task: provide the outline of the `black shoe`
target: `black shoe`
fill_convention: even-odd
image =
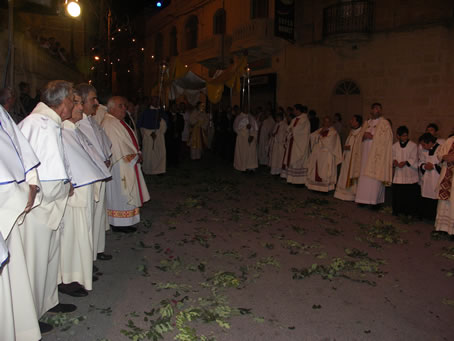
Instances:
[[[111,228],[113,232],[124,233],[133,233],[137,231],[137,228],[130,226],[111,226]]]
[[[73,312],[77,310],[77,306],[76,306],[72,304],[67,304],[59,303],[54,307],[47,312],[54,313],[69,313]]]
[[[110,260],[112,259],[112,255],[106,254],[103,252],[102,253],[98,253],[97,255],[97,259],[104,261]]]
[[[49,333],[53,330],[53,326],[50,324],[44,322],[38,321],[39,323],[39,327],[41,335],[45,335]]]
[[[94,282],[98,281],[99,278],[98,277],[93,275],[92,278],[92,282]]]
[[[78,283],[76,282],[72,282],[74,283],[66,284],[59,284],[58,287],[58,291],[61,293],[74,297],[84,297],[88,295],[88,291],[84,289],[85,288]]]

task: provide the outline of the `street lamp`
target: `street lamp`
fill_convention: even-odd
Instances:
[[[71,16],[74,17],[79,17],[81,13],[81,8],[78,2],[78,0],[65,0],[65,4],[67,13]]]

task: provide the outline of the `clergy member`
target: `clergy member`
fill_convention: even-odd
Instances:
[[[297,184],[305,184],[307,176],[307,163],[309,155],[310,123],[307,116],[307,107],[297,103],[294,107],[294,117],[289,124],[287,131],[285,146],[285,151],[282,168],[281,177],[286,178],[288,183]]]
[[[311,152],[308,163],[308,173],[306,182],[306,186],[311,190],[323,192],[328,192],[335,189],[335,185],[337,180],[337,165],[342,162],[342,151],[340,139],[336,129],[332,125],[331,117],[325,116],[322,121],[322,127],[311,134],[310,137]]]
[[[358,115],[354,115],[350,120],[351,130],[347,138],[344,146],[343,159],[339,177],[334,195],[334,197],[345,201],[354,201],[356,196],[357,184],[357,179],[352,179],[352,165],[354,164],[353,155],[357,156],[359,154],[354,151],[360,150],[357,148],[361,148],[361,139],[359,138],[363,121],[362,116]]]
[[[60,258],[60,226],[68,197],[73,190],[69,182],[70,177],[68,173],[61,136],[61,123],[71,117],[74,97],[71,83],[61,80],[48,82],[41,94],[42,100],[24,120],[20,122],[19,127],[30,144],[41,163],[37,168],[38,175],[41,182],[41,191],[43,196],[40,205],[35,208],[25,217],[24,226],[20,229],[24,247],[26,262],[35,302],[35,307],[38,319],[51,309],[52,312],[70,312],[76,309],[75,305],[65,304],[59,304],[57,287]]]
[[[235,147],[234,162],[234,168],[239,171],[253,171],[258,167],[257,148],[258,125],[255,119],[252,115],[241,112],[235,119],[233,128],[235,133],[237,134]],[[238,107],[234,106],[234,111],[238,111]]]
[[[392,183],[392,153],[393,133],[389,121],[382,116],[382,107],[380,103],[373,103],[371,107],[371,118],[364,123],[359,137],[362,141],[361,150],[354,151],[355,155],[352,156],[355,163],[353,166],[353,178],[358,178],[358,184],[355,202],[360,204],[375,205],[383,203],[385,198],[385,185],[388,186]]]
[[[205,104],[201,102],[198,102],[194,110],[190,114],[189,120],[190,126],[190,133],[189,137],[188,144],[190,148],[190,156],[192,160],[198,160],[201,158],[203,150],[207,147],[207,130],[209,122],[209,118],[205,110]]]
[[[34,304],[32,291],[26,265],[21,237],[19,231],[25,215],[35,206],[39,204],[41,197],[38,193],[40,185],[36,170],[39,162],[30,145],[4,108],[0,105],[0,147],[2,151],[0,155],[0,214],[2,221],[0,228],[0,243],[6,238],[6,243],[1,243],[0,248],[0,309],[1,313],[0,326],[0,340],[40,340],[41,336]],[[43,324],[43,331],[49,331],[53,327]]]
[[[437,150],[441,147],[436,137],[429,133],[424,133],[419,139],[420,146],[422,147],[425,152],[419,154],[419,168],[421,176],[421,202],[419,206],[419,216],[432,222],[435,222],[438,200],[438,193],[437,189],[441,170],[441,163],[436,154]]]
[[[107,183],[107,205],[109,222],[115,232],[131,233],[136,231],[136,228],[132,226],[140,222],[140,208],[144,203],[150,199],[148,191],[143,176],[140,163],[142,159],[137,139],[133,131],[123,120],[126,114],[126,101],[125,97],[115,96],[109,99],[107,107],[108,111],[105,115],[102,125],[107,135],[112,142],[112,180]]]
[[[92,290],[93,262],[93,233],[95,193],[99,191],[99,182],[110,177],[110,173],[103,164],[99,167],[91,157],[89,151],[92,145],[87,138],[78,128],[78,122],[82,119],[83,108],[81,96],[75,91],[74,96],[74,106],[71,118],[62,123],[62,136],[65,154],[71,174],[71,182],[74,188],[74,194],[68,200],[63,219],[61,235],[61,257],[60,272],[62,284],[58,285],[60,292],[72,294],[79,292],[82,297],[87,294],[86,290]]]
[[[288,125],[283,112],[278,112],[276,115],[276,123],[271,135],[269,151],[269,165],[271,169],[271,175],[280,175],[282,168],[282,162],[285,151],[284,145],[287,131]]]
[[[442,169],[440,175],[438,187],[438,199],[437,213],[435,223],[435,230],[438,231],[444,232],[452,236],[454,235],[454,192],[453,188],[454,160],[454,137],[449,137],[442,146],[437,149],[436,154],[438,158],[442,163]]]
[[[396,131],[398,140],[392,147],[392,154],[394,171],[392,187],[392,194],[393,198],[392,203],[393,215],[405,214],[415,217],[417,214],[418,208],[415,204],[416,200],[419,196],[419,188],[418,183],[419,179],[418,166],[418,145],[409,139],[409,129],[405,126],[399,126]]]
[[[142,138],[143,154],[143,162],[142,169],[145,174],[155,175],[158,174],[162,174],[166,172],[166,154],[165,135],[167,128],[166,121],[161,117],[160,110],[158,107],[158,98],[153,96],[150,108],[144,111],[139,119],[138,124]]]
[[[97,163],[100,169],[104,163],[105,170],[110,171],[112,153],[111,148],[112,144],[103,129],[94,118],[97,112],[99,105],[96,88],[88,84],[82,83],[76,86],[76,90],[81,96],[83,103],[83,118],[78,123],[78,127],[89,140],[93,147],[89,153],[93,160]],[[95,204],[94,213],[93,238],[93,246],[94,260],[101,260],[106,261],[112,259],[111,255],[105,253],[105,232],[111,228],[107,219],[106,196],[106,182],[104,181],[99,183],[99,190]]]
[[[275,125],[275,121],[272,116],[270,111],[265,110],[262,117],[262,121],[260,125],[258,141],[258,163],[261,165],[267,165],[268,167],[269,161],[269,145],[271,137],[271,133],[272,133]]]

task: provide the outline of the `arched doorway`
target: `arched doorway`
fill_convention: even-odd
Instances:
[[[355,81],[346,79],[338,82],[334,88],[331,98],[331,117],[336,113],[340,113],[342,117],[342,121],[343,127],[341,137],[344,142],[350,130],[350,120],[354,114],[363,115],[362,97],[361,90]],[[362,118],[366,120],[366,117]]]

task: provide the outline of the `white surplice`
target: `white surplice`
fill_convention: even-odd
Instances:
[[[94,193],[95,183],[106,179],[110,174],[103,163],[95,163],[88,152],[92,146],[85,135],[78,129],[77,125],[70,121],[65,121],[62,125],[62,136],[65,149],[65,153],[71,172],[71,179],[74,189],[74,195],[69,197],[63,218],[63,224],[61,234],[61,259],[60,263],[61,283],[68,284],[74,282],[78,282],[88,290],[92,290],[93,250],[93,234],[94,212]]]
[[[441,168],[441,163],[436,154],[436,151],[441,147],[437,142],[430,151],[426,150],[419,154],[419,166],[421,177],[420,186],[421,184],[421,196],[424,198],[434,199],[438,199],[438,193],[437,188],[440,176]],[[428,171],[425,166],[426,163],[432,163],[434,166],[434,168]]]
[[[393,183],[398,184],[414,184],[419,182],[418,165],[418,148],[417,144],[409,140],[405,146],[406,147],[401,147],[400,142],[394,143],[392,147],[393,159],[398,162],[405,161],[409,163],[402,168],[396,167],[395,166],[393,178]]]
[[[140,208],[144,203],[150,199],[147,187],[142,174],[141,166],[138,162],[140,152],[138,148],[137,138],[134,135],[132,129],[113,116],[107,113],[101,125],[112,142],[112,180],[107,183],[106,194],[109,222],[112,226],[130,226],[140,222]],[[125,158],[129,155],[136,155],[133,159],[129,161]]]
[[[58,279],[60,244],[60,234],[59,227],[62,219],[69,193],[69,171],[66,164],[61,136],[61,120],[59,115],[41,101],[29,116],[24,119],[19,125],[22,132],[30,144],[41,163],[37,168],[41,184],[42,199],[41,204],[28,213],[20,230],[23,242],[26,262],[35,302],[36,312],[39,318],[47,311],[58,304],[58,294],[57,287]]]
[[[142,139],[143,143],[143,160],[142,169],[145,174],[162,174],[166,172],[166,155],[165,134],[167,130],[167,125],[164,119],[161,118],[160,125],[158,129],[151,129],[141,128]],[[154,140],[151,136],[153,132],[156,134],[156,138]]]
[[[22,242],[19,230],[24,218],[24,209],[27,203],[30,188],[28,184],[40,185],[35,168],[39,162],[30,145],[4,108],[0,105],[0,148],[2,152],[0,156],[0,215],[2,219],[0,226],[0,239],[5,241],[2,245],[9,257],[5,264],[1,265],[5,259],[0,255],[0,340],[32,341],[39,340],[41,336],[38,324],[38,317],[34,308],[34,301],[26,264]],[[38,193],[33,206],[38,205],[42,196]]]
[[[258,168],[257,149],[257,142],[258,126],[255,118],[250,115],[241,112],[235,119],[233,127],[234,130],[237,135],[236,140],[234,159],[234,169],[241,171],[252,170]],[[250,128],[246,127],[250,124]]]
[[[321,128],[312,133],[310,137],[311,148],[311,152],[308,163],[308,171],[306,185],[309,189],[322,192],[326,192],[334,190],[337,179],[337,165],[342,162],[342,149],[339,135],[334,127],[330,127],[326,136],[322,135],[323,128]]]
[[[112,143],[105,133],[102,127],[97,122],[94,117],[83,114],[83,119],[78,122],[78,127],[92,144],[94,148],[89,151],[89,153],[92,158],[98,165],[98,167],[107,167],[104,163],[110,160],[112,154],[111,149]],[[93,232],[93,248],[94,260],[96,260],[98,253],[103,253],[105,250],[105,231],[110,229],[107,216],[106,199],[106,184],[104,181],[99,183],[95,188],[95,194],[97,193],[98,200],[95,199]]]

